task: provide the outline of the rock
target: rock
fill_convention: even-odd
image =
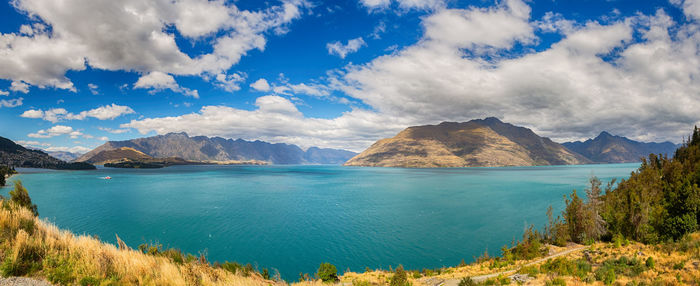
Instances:
[[[533,278],[526,274],[514,274],[510,276],[507,277],[510,278],[512,282],[513,281],[520,284],[521,283],[525,283],[528,281],[533,279]]]
[[[45,281],[31,278],[23,277],[12,277],[4,278],[0,277],[0,285],[15,286],[51,286],[51,284]]]

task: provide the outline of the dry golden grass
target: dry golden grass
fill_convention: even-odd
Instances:
[[[35,217],[27,209],[18,207],[11,203],[6,202],[6,207],[0,208],[0,227],[3,237],[0,243],[0,260],[9,265],[21,263],[20,260],[32,254],[37,254],[41,257],[38,264],[42,267],[28,275],[39,278],[47,278],[58,273],[56,269],[65,270],[64,277],[71,277],[66,284],[78,283],[81,279],[88,277],[102,281],[102,285],[269,285],[277,282],[264,279],[257,274],[253,274],[248,277],[237,275],[223,269],[213,267],[207,263],[193,262],[179,264],[166,257],[148,255],[135,250],[119,249],[113,245],[102,242],[92,237],[82,235],[77,236],[67,231],[58,229],[55,225]],[[33,228],[29,222],[33,222]]]

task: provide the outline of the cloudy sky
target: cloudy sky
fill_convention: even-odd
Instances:
[[[352,1],[284,0],[280,1],[132,0],[14,0],[0,4],[0,135],[36,148],[84,152],[105,142],[183,131],[195,135],[250,139],[361,151],[379,138],[390,137],[407,126],[496,116],[504,121],[530,128],[559,142],[593,137],[604,130],[639,140],[680,142],[700,120],[700,0],[581,0],[573,1],[551,0],[364,0]]]

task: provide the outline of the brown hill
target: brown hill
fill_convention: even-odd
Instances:
[[[108,150],[104,150],[99,152],[84,162],[86,162],[100,165],[102,164],[127,160],[132,161],[145,161],[150,160],[154,158],[140,151],[127,147],[122,147],[116,149]]]
[[[495,118],[487,118],[483,120],[474,120],[462,123],[444,122],[438,125],[430,125],[410,127],[404,130],[392,138],[379,140],[366,150],[345,163],[346,166],[410,167],[483,167],[506,166],[562,165],[591,163],[588,159],[548,139],[537,135],[529,129],[502,122]]]

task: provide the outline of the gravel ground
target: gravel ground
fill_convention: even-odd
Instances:
[[[51,284],[45,281],[30,278],[22,277],[14,277],[4,278],[0,277],[0,285],[17,286],[51,286]]]

